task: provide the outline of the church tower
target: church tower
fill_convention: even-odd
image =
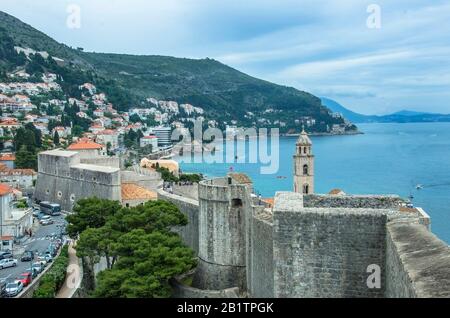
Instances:
[[[310,139],[304,129],[303,130],[296,144],[296,153],[294,156],[294,192],[306,194],[314,194],[314,156],[312,153],[312,143]]]

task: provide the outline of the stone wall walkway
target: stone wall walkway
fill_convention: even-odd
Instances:
[[[76,255],[76,251],[73,247],[74,243],[70,242],[68,250],[69,258],[68,272],[67,273],[66,279],[61,289],[57,292],[56,298],[71,298],[79,287],[81,282],[82,277],[82,272],[79,266],[79,260]]]

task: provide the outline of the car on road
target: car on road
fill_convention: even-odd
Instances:
[[[13,281],[15,282],[8,283],[6,286],[6,295],[9,297],[14,297],[18,295],[23,289],[23,283],[20,281]]]
[[[29,285],[32,281],[32,273],[30,272],[24,272],[16,279],[21,282],[22,282],[23,286],[25,287]]]
[[[21,262],[29,262],[33,260],[34,258],[34,253],[31,251],[25,251],[22,255],[20,259]]]
[[[49,254],[45,254],[44,256],[47,263],[51,263],[53,261],[53,257]]]
[[[42,213],[40,209],[38,209],[34,208],[33,213],[33,217],[39,218],[39,217],[41,214]]]
[[[34,269],[39,273],[41,273],[43,270],[44,269],[42,265],[40,264],[42,263],[36,262],[32,264],[32,269]]]
[[[4,260],[0,260],[0,270],[5,268],[16,267],[17,265],[17,260],[13,259],[2,259]]]
[[[56,247],[53,245],[49,245],[45,253],[46,254],[48,254],[52,256],[53,257],[55,257],[56,256],[58,251]]]
[[[54,224],[54,221],[51,219],[41,219],[40,222],[41,225],[45,226]]]
[[[0,252],[0,260],[6,259],[10,259],[13,258],[13,254],[9,251],[4,251]]]
[[[33,279],[37,277],[39,274],[38,270],[35,268],[29,268],[24,271],[27,272],[28,272],[32,274],[32,277]]]
[[[6,297],[6,282],[2,281],[0,281],[0,298]]]
[[[47,266],[47,262],[45,256],[38,256],[37,260],[38,264],[39,262],[43,268]]]

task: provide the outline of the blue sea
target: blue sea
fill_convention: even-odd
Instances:
[[[413,196],[413,204],[423,208],[432,217],[432,231],[448,243],[450,243],[450,123],[410,123],[406,124],[362,124],[358,125],[364,135],[312,137],[315,160],[315,193],[327,193],[332,189],[339,188],[349,194],[397,194],[406,198]],[[264,197],[273,197],[277,191],[292,191],[293,157],[297,137],[279,137],[279,170],[274,174],[265,175],[260,173],[261,163],[181,163],[181,169],[185,172],[198,172],[210,177],[223,176],[231,170],[248,174],[253,179],[255,190]],[[424,185],[422,190],[415,189],[418,184]]]

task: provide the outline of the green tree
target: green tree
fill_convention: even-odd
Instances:
[[[28,150],[26,145],[23,145],[16,153],[16,155],[15,166],[20,169],[32,169],[37,170],[38,166],[37,159],[37,154],[34,152]]]
[[[129,119],[131,121],[129,122],[136,123],[141,121],[141,120],[140,116],[138,114],[135,114],[131,115]]]
[[[58,146],[60,145],[60,141],[59,134],[56,130],[54,134],[53,141],[54,145]]]
[[[83,133],[84,132],[82,127],[77,125],[75,125],[72,130],[72,134],[73,136],[77,136],[78,137],[82,135]]]
[[[69,223],[68,231],[71,236],[81,233],[77,245],[77,256],[88,258],[93,264],[104,256],[107,261],[107,269],[98,275],[96,288],[92,295],[96,297],[108,298],[161,297],[169,297],[171,293],[169,282],[170,278],[186,272],[193,268],[196,264],[193,251],[184,245],[179,235],[172,231],[173,227],[187,225],[187,219],[173,203],[162,201],[150,201],[142,205],[131,208],[113,208],[118,202],[95,199],[79,200],[74,210],[75,214],[68,217]]]
[[[66,218],[68,223],[67,230],[68,233],[71,238],[77,238],[80,233],[89,228],[99,228],[105,225],[107,219],[119,211],[122,207],[118,201],[105,200],[93,197],[95,198],[82,199],[77,202],[73,209],[74,213]]]

